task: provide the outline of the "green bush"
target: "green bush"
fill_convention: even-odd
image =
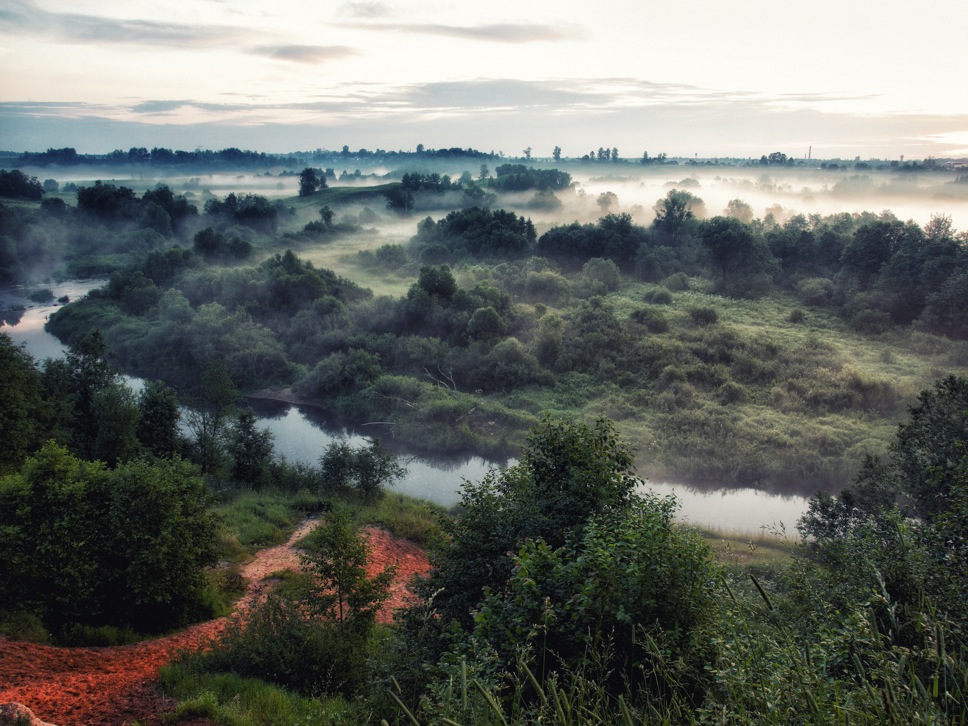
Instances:
[[[647,291],[643,296],[643,300],[646,302],[657,305],[669,305],[673,302],[673,297],[671,293],[668,289],[662,289],[660,288]]]
[[[667,675],[658,667],[661,660],[676,659],[678,696],[697,702],[703,697],[699,685],[714,654],[705,636],[716,622],[718,612],[714,582],[716,572],[703,539],[688,530],[671,526],[676,502],[649,495],[635,500],[628,509],[592,517],[574,542],[553,550],[542,539],[526,541],[517,553],[506,587],[487,596],[477,609],[474,636],[494,648],[505,664],[523,653],[540,681],[559,670],[582,671],[616,697],[632,681],[660,684]],[[636,698],[669,697],[661,685],[653,695],[641,691]]]
[[[50,629],[63,631],[71,625],[127,627],[140,632],[157,632],[212,615],[214,606],[202,568],[214,563],[217,550],[216,523],[205,484],[193,467],[179,460],[134,460],[109,471],[102,464],[81,461],[51,442],[25,464],[20,473],[0,479],[0,559],[8,565],[0,571],[0,608],[24,608],[38,614]]]
[[[689,277],[683,272],[677,272],[665,278],[662,282],[663,286],[672,291],[685,291],[690,289]]]
[[[630,318],[635,322],[645,326],[651,333],[658,334],[668,332],[669,328],[668,321],[662,313],[652,308],[638,308],[630,313]]]
[[[707,307],[698,307],[689,309],[689,314],[693,321],[698,325],[710,325],[715,324],[718,320],[718,314],[715,308]]]

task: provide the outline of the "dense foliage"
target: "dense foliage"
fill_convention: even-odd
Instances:
[[[966,439],[965,380],[951,378],[924,392],[883,465],[872,461],[855,483],[836,498],[817,495],[799,526],[802,538],[791,559],[768,565],[715,564],[698,534],[674,522],[675,502],[645,493],[629,468],[631,458],[607,420],[585,423],[547,418],[531,432],[520,464],[463,487],[462,504],[444,524],[448,534],[435,547],[430,577],[418,585],[425,599],[407,609],[398,628],[357,640],[353,657],[340,646],[360,632],[352,623],[351,596],[366,601],[380,586],[361,575],[365,550],[340,514],[309,551],[325,587],[306,600],[303,585],[289,584],[254,615],[251,629],[234,631],[210,653],[194,657],[174,671],[202,677],[228,668],[310,694],[338,692],[353,698],[354,713],[333,718],[339,722],[480,723],[643,723],[961,723],[968,717],[965,612]],[[905,488],[909,476],[931,476],[934,471],[946,481],[941,507],[927,519],[909,519],[898,509],[914,501]],[[329,611],[328,626],[306,616],[306,612]],[[327,670],[320,654],[341,666]]]
[[[296,394],[352,422],[380,422],[388,432],[422,448],[446,452],[471,448],[507,453],[550,400],[557,407],[606,411],[652,443],[649,475],[740,483],[810,481],[826,486],[843,485],[856,470],[859,451],[886,446],[887,430],[881,425],[872,448],[871,421],[895,421],[917,389],[887,373],[890,366],[859,366],[825,339],[840,325],[866,337],[892,332],[914,340],[924,332],[956,336],[961,307],[957,284],[967,264],[962,239],[942,217],[923,230],[883,213],[754,220],[746,205],[735,199],[725,215],[702,221],[702,199],[674,189],[656,203],[653,225],[638,226],[628,214],[606,214],[593,224],[572,223],[537,234],[530,220],[507,211],[474,206],[420,222],[409,245],[385,245],[358,255],[359,265],[377,274],[416,278],[404,297],[377,296],[286,251],[255,265],[239,266],[267,240],[215,212],[242,199],[215,200],[194,240],[194,252],[178,246],[150,251],[140,264],[115,272],[107,289],[54,315],[50,328],[62,336],[100,329],[125,366],[184,388],[213,357],[225,361],[235,384],[245,390],[293,384]],[[779,330],[750,325],[722,313],[727,307],[755,320],[752,298],[791,307]],[[435,194],[474,183],[414,172],[404,176],[409,194]],[[952,351],[934,365],[954,370],[966,360],[957,347],[938,340],[930,347]],[[321,236],[340,227],[328,206],[319,225]]]
[[[103,181],[78,188],[76,208],[57,197],[0,205],[0,277],[16,282],[66,260],[69,271],[109,274],[107,286],[52,316],[51,329],[73,343],[68,357],[41,366],[0,335],[0,592],[0,611],[26,607],[59,630],[108,624],[144,629],[148,617],[165,628],[211,612],[216,603],[200,574],[213,557],[209,493],[246,492],[232,504],[243,547],[278,542],[277,511],[254,496],[277,491],[314,507],[334,495],[372,503],[400,467],[377,441],[357,450],[337,441],[314,466],[293,466],[275,456],[272,439],[238,403],[238,391],[281,386],[345,419],[381,427],[416,450],[515,453],[520,463],[464,485],[461,506],[445,521],[422,596],[395,631],[372,626],[385,581],[364,576],[366,552],[348,521],[333,513],[306,563],[324,582],[297,577],[193,667],[199,679],[226,668],[308,693],[355,698],[352,720],[439,722],[959,723],[968,718],[965,625],[968,383],[947,373],[967,364],[966,239],[942,216],[922,228],[886,213],[757,218],[738,198],[710,219],[700,198],[679,187],[657,201],[649,225],[619,211],[615,194],[600,194],[598,221],[545,227],[494,205],[499,199],[518,210],[553,209],[571,185],[567,173],[509,164],[458,179],[418,169],[377,190],[395,211],[448,210],[416,224],[410,243],[375,246],[337,260],[395,284],[396,294],[377,295],[284,249],[361,231],[356,222],[336,221],[330,188],[287,201],[320,218],[300,228],[293,208],[250,193],[207,198],[202,209],[162,185],[142,194]],[[653,474],[730,483],[786,481],[843,492],[812,497],[793,564],[746,569],[715,565],[699,536],[674,522],[675,502],[645,494],[617,430],[641,444],[636,460]],[[181,430],[176,391],[154,381],[136,395],[121,385],[108,349],[124,367],[168,382],[191,407]],[[889,447],[890,430],[927,379],[940,381],[922,394]],[[124,163],[157,163],[135,148]]]
[[[20,472],[0,480],[0,560],[3,564],[0,580],[0,609],[29,611],[38,614],[50,629],[62,632],[70,625],[128,627],[140,632],[157,632],[213,615],[214,600],[201,571],[216,561],[216,525],[205,483],[189,464],[176,460],[133,460],[112,469],[75,458],[63,448],[51,442],[25,463]]]

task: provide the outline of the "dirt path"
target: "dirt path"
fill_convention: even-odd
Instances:
[[[161,724],[160,713],[174,709],[174,702],[159,695],[156,682],[159,669],[181,650],[196,649],[223,630],[226,620],[222,618],[193,626],[169,637],[127,646],[104,648],[60,648],[0,639],[0,703],[15,702],[24,704],[40,719],[61,726],[120,726],[134,722],[154,726]],[[365,531],[371,546],[370,573],[379,571],[387,564],[397,564],[398,571],[391,589],[391,596],[378,617],[383,622],[391,621],[394,611],[407,603],[410,596],[407,585],[414,574],[425,574],[428,569],[426,555],[419,547],[379,529],[368,527]],[[318,525],[318,520],[306,520],[285,544],[260,551],[241,571],[247,582],[247,592],[239,602],[236,612],[243,612],[267,592],[267,576],[281,570],[299,568],[299,556],[293,545]]]

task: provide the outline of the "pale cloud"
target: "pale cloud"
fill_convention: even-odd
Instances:
[[[809,99],[821,105],[808,107],[785,103],[791,99],[750,92],[710,90],[684,84],[659,84],[624,78],[562,79],[540,82],[500,79],[413,84],[404,87],[366,84],[338,86],[294,102],[281,102],[269,96],[233,95],[214,100],[142,99],[114,106],[79,103],[0,103],[0,133],[9,149],[35,149],[40,128],[54,129],[65,142],[39,141],[40,148],[61,143],[81,148],[97,139],[109,139],[110,148],[84,148],[85,152],[109,151],[128,137],[133,145],[193,148],[206,138],[221,139],[210,147],[240,146],[278,152],[320,147],[412,148],[418,141],[430,146],[516,150],[529,146],[560,145],[568,156],[579,156],[598,146],[618,146],[624,158],[639,158],[644,150],[676,156],[758,156],[777,150],[801,158],[812,145],[814,158],[854,157],[909,158],[964,153],[968,114],[855,114],[822,110],[827,96],[819,93]],[[109,127],[119,134],[116,141],[102,130]]]
[[[587,36],[583,27],[573,24],[505,23],[470,25],[386,23],[347,24],[342,25],[348,28],[447,37],[468,40],[515,44],[542,42],[552,42],[581,40]]]
[[[856,43],[854,26],[837,22],[843,1],[817,0],[822,6],[790,15],[768,0],[721,0],[698,11],[687,3],[631,4],[624,0],[600,0],[594,5],[545,1],[493,0],[489,3],[357,1],[253,0],[0,0],[0,91],[3,145],[13,148],[45,148],[50,145],[123,144],[192,147],[223,132],[225,141],[205,144],[273,149],[353,146],[407,148],[417,144],[511,150],[558,144],[571,156],[608,143],[630,157],[643,153],[758,155],[776,150],[798,156],[812,144],[815,158],[830,150],[864,156],[942,155],[967,148],[968,108],[953,79],[963,64],[953,41],[968,11],[919,9],[918,24],[934,17],[931,53],[902,56],[883,50],[899,47],[910,31],[873,12],[849,11],[869,20],[871,36],[884,40],[876,50]],[[771,17],[776,31],[748,35],[762,17]]]
[[[282,45],[261,45],[248,48],[246,52],[267,57],[274,59],[302,63],[314,64],[341,59],[360,54],[356,49],[345,46]]]
[[[239,42],[250,36],[250,32],[233,26],[179,23],[136,19],[125,19],[96,15],[50,12],[24,0],[11,0],[10,4],[0,12],[0,28],[16,32],[56,38],[59,42],[75,44],[95,44],[116,43],[144,45],[172,46],[178,48],[205,48],[217,44]]]
[[[392,15],[392,11],[386,4],[378,2],[345,2],[340,10],[340,14],[345,16],[363,18],[379,18]]]

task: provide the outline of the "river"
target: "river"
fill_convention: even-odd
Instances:
[[[674,494],[680,505],[678,519],[698,525],[756,534],[763,528],[777,529],[784,526],[789,536],[795,534],[795,522],[807,508],[804,497],[774,495],[752,488],[703,490],[680,484],[648,482],[644,487],[661,495]],[[367,434],[334,426],[317,408],[274,401],[249,399],[261,426],[272,432],[276,452],[290,461],[315,464],[327,446],[336,438],[343,437],[356,444],[362,442]],[[459,501],[459,489],[464,480],[479,481],[489,469],[514,462],[492,462],[477,456],[439,460],[410,456],[394,447],[392,442],[385,442],[388,448],[397,452],[407,471],[405,477],[393,486],[392,490],[433,501],[449,508]],[[54,302],[40,304],[29,301],[29,293],[38,288],[17,288],[0,291],[0,331],[8,333],[15,342],[22,343],[37,361],[64,355],[65,347],[44,329],[46,318],[62,304]],[[65,295],[74,301],[104,281],[72,281],[44,286],[53,292],[55,300]],[[139,378],[126,377],[127,384],[136,390],[143,384]]]

